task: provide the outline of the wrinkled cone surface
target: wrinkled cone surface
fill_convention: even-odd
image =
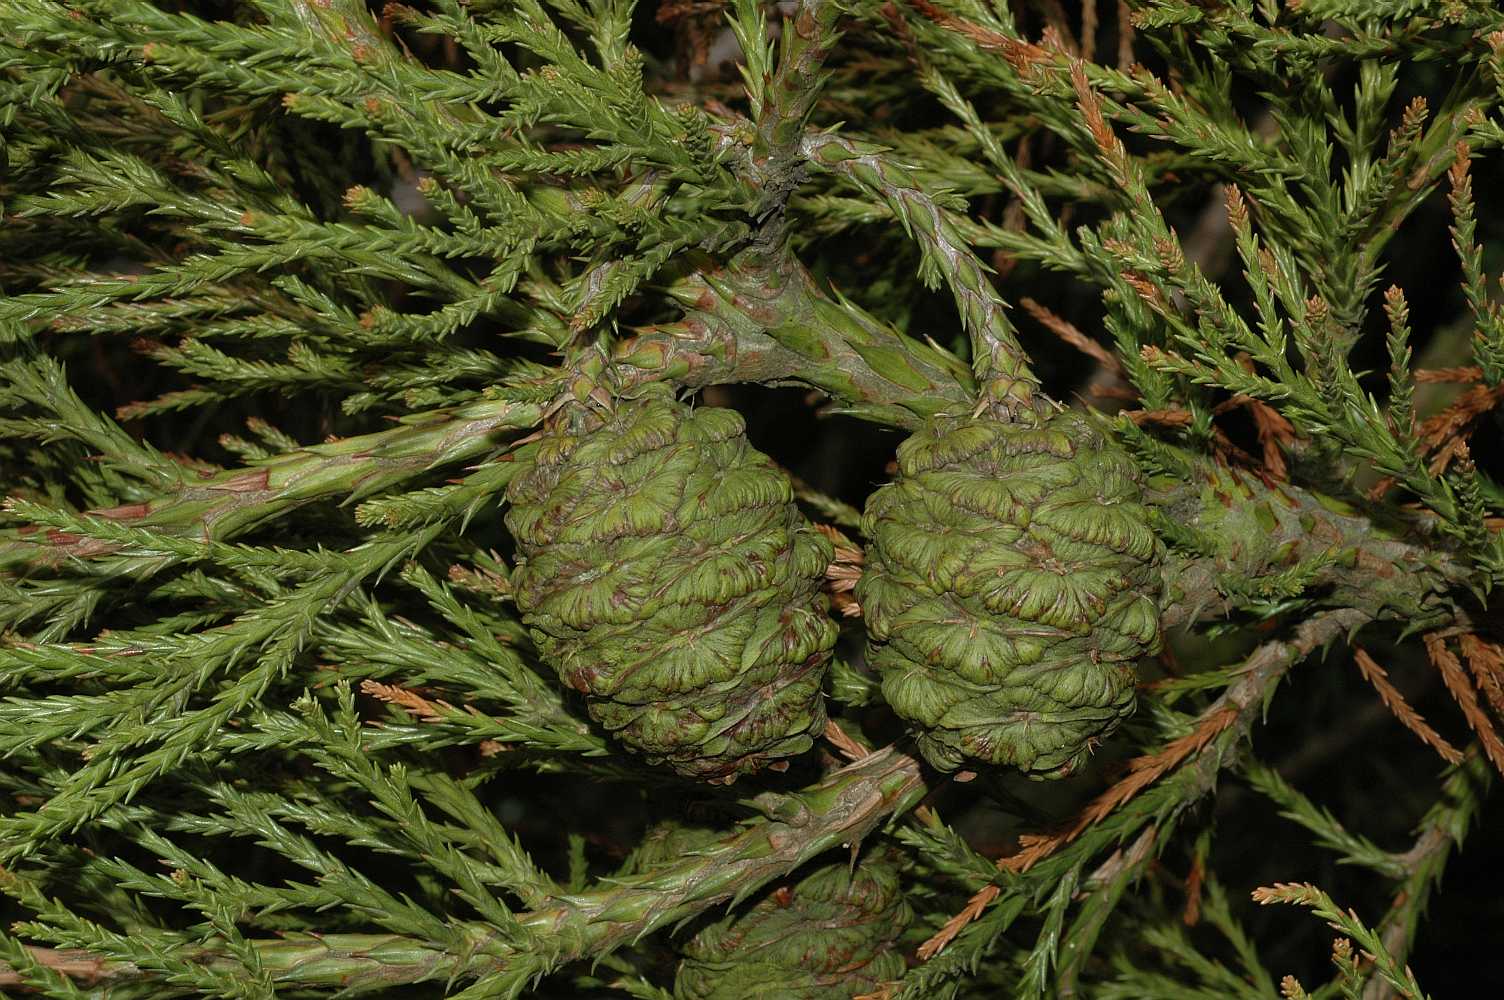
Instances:
[[[901,978],[906,962],[892,946],[910,923],[912,913],[902,897],[897,872],[888,860],[868,858],[854,869],[844,862],[822,867],[795,885],[771,891],[744,913],[727,917],[701,930],[686,948],[676,981],[676,997],[682,1000],[840,1000],[876,991],[881,983]]]
[[[820,585],[833,550],[796,509],[788,477],[747,442],[741,417],[732,410],[689,407],[666,397],[622,402],[604,425],[551,432],[538,446],[535,461],[510,485],[507,523],[521,556],[513,580],[516,601],[540,649],[564,682],[587,696],[591,715],[628,747],[689,777],[723,781],[809,749],[825,722],[821,685],[836,635]]]
[[[1158,648],[1159,543],[1150,525],[1135,464],[1083,416],[1066,411],[1030,426],[987,419],[937,418],[899,446],[897,478],[870,496],[863,527],[870,541],[865,569],[856,589],[869,635],[869,659],[882,678],[885,699],[914,728],[921,750],[930,763],[948,772],[968,761],[1011,766],[1039,776],[1060,777],[1080,768],[1095,742],[1109,734],[1134,707],[1135,661]]]

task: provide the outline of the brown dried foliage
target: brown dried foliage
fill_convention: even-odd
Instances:
[[[1013,872],[1023,872],[1068,844],[1111,812],[1202,749],[1238,718],[1238,709],[1228,705],[1204,716],[1192,731],[1155,753],[1128,760],[1128,774],[1093,800],[1064,829],[1045,835],[1025,835],[1018,839],[1020,851],[998,860],[997,867]],[[928,961],[947,945],[999,895],[999,886],[984,886],[927,941],[919,946],[919,958]]]
[[[1070,842],[1167,773],[1203,749],[1218,735],[1234,723],[1239,715],[1237,708],[1228,705],[1207,713],[1192,732],[1171,742],[1154,754],[1134,758],[1128,762],[1127,774],[1095,799],[1069,824],[1053,834],[1022,835],[1018,853],[997,860],[998,868],[1016,873],[1023,872]],[[927,959],[936,954],[968,924],[979,916],[1000,891],[997,886],[987,886],[973,895],[964,908],[918,949],[920,958]]]
[[[1238,710],[1231,706],[1225,706],[1205,715],[1192,732],[1168,744],[1157,753],[1134,758],[1128,762],[1127,774],[1093,801],[1063,830],[1047,835],[1030,835],[1020,838],[1021,851],[999,860],[999,867],[1016,872],[1023,872],[1071,841],[1168,772],[1204,747],[1238,718]]]
[[[1472,385],[1450,405],[1421,423],[1417,433],[1428,454],[1433,456],[1429,468],[1432,475],[1439,475],[1453,459],[1461,457],[1465,454],[1466,445],[1462,435],[1470,431],[1477,419],[1495,408],[1504,398],[1504,383],[1498,386]]]
[[[832,719],[828,719],[823,734],[826,740],[843,756],[849,760],[854,761],[865,759],[871,752],[852,738]]]
[[[1488,703],[1496,716],[1504,719],[1504,652],[1498,645],[1484,640],[1474,634],[1469,633],[1461,636],[1459,643],[1479,690],[1483,692]]]
[[[1284,446],[1295,440],[1294,426],[1279,412],[1261,400],[1249,399],[1249,408],[1254,420],[1256,433],[1261,445],[1264,468],[1272,478],[1281,481],[1288,481],[1288,467],[1284,456],[1285,452]]]
[[[1486,756],[1500,773],[1504,775],[1504,746],[1492,721],[1483,708],[1460,660],[1447,646],[1445,638],[1435,632],[1424,635],[1424,643],[1431,661],[1440,673],[1447,688],[1460,707],[1467,722],[1477,736]]]
[[[1185,891],[1186,899],[1182,914],[1183,925],[1190,927],[1195,926],[1200,922],[1202,893],[1205,875],[1204,858],[1199,854],[1194,857],[1185,882]]]
[[[922,961],[927,961],[937,954],[971,922],[981,915],[985,909],[1000,893],[1000,887],[989,884],[973,895],[963,909],[949,919],[941,929],[917,948],[917,956]]]
[[[845,617],[851,618],[860,617],[862,613],[853,591],[862,574],[865,558],[863,550],[833,526],[817,522],[814,527],[831,540],[834,547],[834,559],[826,570],[827,590],[833,606]]]
[[[1419,369],[1412,374],[1417,383],[1455,383],[1466,384],[1479,382],[1482,378],[1482,369],[1475,366],[1461,366],[1457,367],[1430,369]]]
[[[397,705],[415,717],[424,721],[437,721],[444,717],[440,707],[453,710],[451,706],[444,702],[433,702],[412,691],[397,685],[383,684],[373,680],[367,679],[361,682],[360,691],[384,702]]]
[[[1191,412],[1183,409],[1165,409],[1163,410],[1140,410],[1132,411],[1125,414],[1136,424],[1152,424],[1167,427],[1183,427],[1188,426],[1193,422],[1194,418]]]
[[[1420,713],[1414,709],[1388,679],[1387,672],[1362,647],[1354,647],[1354,661],[1366,681],[1374,687],[1385,707],[1389,709],[1398,721],[1439,754],[1449,764],[1459,764],[1462,760],[1463,754],[1426,723]]]
[[[1114,353],[1107,350],[1085,334],[1077,327],[1031,297],[1024,297],[1019,300],[1021,305],[1043,325],[1065,343],[1089,356],[1103,368],[1120,377],[1125,376],[1121,363]]]
[[[1052,54],[1041,47],[1013,38],[951,14],[926,0],[909,0],[915,10],[936,24],[971,40],[981,49],[998,52],[1025,80],[1032,80],[1041,75],[1042,64],[1054,61]]]

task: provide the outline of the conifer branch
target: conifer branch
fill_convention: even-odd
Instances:
[[[327,499],[356,500],[379,493],[434,468],[479,458],[502,448],[501,435],[534,426],[541,419],[542,407],[536,403],[500,400],[475,403],[452,411],[425,414],[391,430],[301,448],[252,466],[201,477],[184,471],[172,488],[151,499],[90,513],[111,522],[189,538],[225,540],[312,501]],[[0,564],[23,562],[35,565],[57,565],[71,559],[98,557],[114,550],[113,544],[56,531],[39,538],[35,529],[19,528],[0,536]]]
[[[1353,986],[1357,986],[1359,966],[1351,952],[1351,941],[1356,941],[1361,949],[1362,958],[1373,965],[1375,975],[1406,1000],[1426,1000],[1426,995],[1407,966],[1387,949],[1379,936],[1370,928],[1363,924],[1352,909],[1343,910],[1328,894],[1310,883],[1281,883],[1254,889],[1252,899],[1261,905],[1288,904],[1307,907],[1324,919],[1331,928],[1348,937],[1338,937],[1334,943],[1334,960],[1338,967],[1340,977]]]
[[[839,9],[833,0],[799,0],[792,17],[785,21],[776,71],[764,80],[750,81],[756,127],[750,169],[763,194],[756,213],[760,218],[782,208],[803,179],[804,165],[800,159],[799,143],[823,82],[822,64],[837,40],[834,28]],[[761,18],[742,17],[739,27],[744,50],[753,50],[747,75],[759,72],[766,60],[761,36],[753,33]]]
[[[1127,775],[1095,799],[1068,824],[1053,833],[1024,836],[1020,850],[997,861],[999,871],[1018,875],[1048,861],[1051,873],[1065,870],[1101,848],[1104,838],[1098,837],[1084,842],[1086,846],[1073,852],[1070,847],[1150,786],[1173,773],[1173,785],[1163,785],[1155,803],[1114,829],[1112,840],[1121,841],[1153,818],[1162,834],[1173,821],[1198,800],[1214,790],[1221,770],[1239,760],[1240,748],[1279,682],[1295,666],[1316,650],[1370,622],[1365,612],[1346,609],[1323,613],[1299,624],[1291,638],[1266,642],[1241,664],[1236,681],[1196,719],[1190,732],[1147,755],[1130,761]],[[926,957],[933,957],[957,934],[964,922],[949,924],[925,946]],[[1000,894],[984,889],[965,912],[972,921]],[[1090,937],[1095,918],[1089,910],[1075,932]]]
[[[1007,414],[1032,409],[1039,384],[985,267],[957,230],[950,208],[921,184],[912,171],[879,146],[826,132],[805,136],[801,147],[811,162],[837,174],[863,191],[884,199],[911,237],[919,243],[924,261],[920,279],[933,288],[943,282],[950,287],[964,326],[972,341],[972,368],[981,387],[981,404]]]
[[[735,382],[800,383],[827,391],[840,401],[839,409],[908,428],[947,405],[966,406],[964,369],[955,359],[900,335],[845,303],[833,301],[818,290],[797,263],[759,253],[722,272],[688,280],[677,293],[689,312],[686,320],[623,342],[615,359],[642,380],[672,378],[691,388]],[[1416,621],[1451,622],[1448,593],[1467,586],[1469,571],[1442,552],[1377,531],[1371,520],[1341,512],[1296,486],[1268,487],[1255,479],[1208,466],[1159,502],[1169,523],[1188,538],[1198,557],[1173,561],[1166,576],[1182,597],[1165,608],[1166,626],[1225,611],[1237,595],[1231,585],[1272,587],[1270,574],[1291,545],[1319,538],[1301,589],[1330,588],[1323,599],[1329,607],[1406,608]],[[261,464],[196,481],[189,479],[163,497],[96,513],[109,521],[189,537],[225,539],[314,500],[366,498],[441,465],[471,460],[501,447],[497,431],[526,429],[541,419],[539,405],[497,400],[430,415],[393,430],[305,448]],[[34,542],[24,527],[0,548],[0,554],[37,564],[110,553],[112,543],[60,533]],[[1250,536],[1265,540],[1256,548],[1234,543]]]
[[[822,292],[804,266],[790,252],[757,247],[739,256],[722,269],[695,274],[672,291],[687,315],[678,323],[647,330],[617,348],[617,361],[641,369],[643,378],[668,376],[695,387],[741,380],[773,384],[799,383],[821,390],[832,397],[832,410],[910,429],[935,412],[967,405],[970,374],[958,359],[934,346],[899,333],[838,293]]]
[[[1461,763],[1449,769],[1442,781],[1438,799],[1422,819],[1416,830],[1416,837],[1409,849],[1393,856],[1404,876],[1395,887],[1390,908],[1376,928],[1386,949],[1399,965],[1404,965],[1414,944],[1428,905],[1441,879],[1452,853],[1461,849],[1464,838],[1477,820],[1483,799],[1495,778],[1475,744]],[[1363,1000],[1388,1000],[1396,995],[1391,985],[1375,971],[1363,992]]]
[[[853,848],[882,824],[912,807],[927,790],[918,761],[890,747],[869,755],[804,790],[785,794],[766,793],[754,800],[764,819],[737,833],[701,847],[685,859],[583,892],[559,892],[514,918],[523,938],[508,940],[496,927],[473,922],[452,928],[463,948],[446,950],[428,942],[395,935],[298,935],[282,941],[254,941],[250,944],[276,984],[288,986],[341,985],[360,993],[440,978],[476,979],[504,995],[513,995],[530,980],[574,960],[598,958],[653,931],[722,904],[743,899],[816,856],[841,845]],[[155,978],[148,970],[83,949],[38,949],[27,949],[32,962],[93,982]],[[229,970],[240,966],[223,942],[185,945],[173,953],[174,961]],[[0,985],[23,983],[12,957],[9,969],[0,962]]]

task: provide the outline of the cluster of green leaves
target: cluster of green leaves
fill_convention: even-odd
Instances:
[[[930,171],[923,179],[974,198],[1002,192],[1015,198],[1021,224],[1010,229],[967,219],[967,241],[1099,288],[1120,364],[1148,410],[1183,409],[1189,421],[1180,438],[1204,449],[1213,445],[1213,409],[1229,392],[1269,401],[1340,470],[1366,465],[1401,484],[1442,518],[1444,528],[1495,576],[1501,567],[1497,538],[1483,530],[1484,498],[1497,502],[1499,485],[1471,468],[1446,476],[1429,472],[1412,429],[1404,374],[1381,405],[1348,361],[1366,334],[1391,241],[1455,162],[1498,145],[1493,119],[1501,82],[1497,13],[1482,4],[1423,13],[1409,8],[1284,13],[1237,4],[1211,14],[1189,4],[1156,4],[1136,16],[1144,37],[1175,74],[1173,90],[1142,65],[1118,68],[1070,59],[1068,50],[1024,44],[1011,16],[980,4],[959,4],[906,20],[907,32],[893,39],[917,65],[917,78],[963,125],[877,133],[884,142]],[[1211,281],[1166,219],[1189,174],[1199,187],[1226,184],[1227,212],[1243,282]],[[1490,383],[1501,332],[1475,242],[1472,199],[1464,187],[1452,200],[1468,298],[1478,331],[1475,353]],[[1051,172],[1023,170],[1002,144],[1012,130],[979,116],[973,94],[1002,105],[994,117],[1032,123],[1034,143],[1046,135],[1068,151]],[[1397,118],[1394,98],[1402,69],[1414,73],[1443,57],[1455,79],[1437,108],[1418,95]],[[890,216],[864,201],[811,194],[798,203],[823,216],[818,232],[871,223]],[[1389,337],[1395,372],[1408,373],[1408,329],[1400,318]],[[1050,198],[1104,214],[1071,233]],[[1114,129],[1153,140],[1149,153],[1131,152]],[[1351,77],[1351,94],[1339,94],[1334,79]]]
[[[1489,774],[1476,747],[1435,782],[1423,747],[1393,765],[1412,793],[1380,832],[1359,830],[1245,748],[1265,709],[1299,739],[1351,708],[1362,681],[1323,674],[1323,696],[1283,724],[1273,693],[1294,666],[1359,629],[1475,628],[1504,569],[1503,493],[1486,460],[1417,429],[1439,404],[1414,378],[1415,352],[1475,368],[1481,408],[1504,380],[1504,322],[1488,285],[1488,196],[1475,200],[1466,165],[1504,145],[1504,15],[1486,1],[1132,2],[1132,19],[1099,23],[1096,4],[803,2],[788,21],[752,0],[674,13],[738,40],[741,77],[702,66],[631,0],[437,0],[376,10],[358,0],[0,0],[0,672],[0,914],[0,987],[59,997],[434,995],[671,995],[679,920],[711,919],[823,851],[870,834],[898,851],[915,923],[897,942],[909,965],[888,996],[1299,997],[1267,932],[1208,800],[1230,770],[1261,797],[1238,814],[1288,819],[1302,847],[1371,873],[1380,919],[1365,924],[1316,888],[1278,888],[1259,900],[1308,905],[1372,958],[1341,950],[1324,996],[1358,996],[1371,981],[1419,998],[1405,964],[1443,868],[1480,811]],[[512,608],[500,507],[518,447],[560,401],[605,384],[583,370],[615,352],[614,385],[665,378],[687,389],[748,381],[816,387],[836,410],[905,430],[928,414],[1088,389],[1080,363],[1026,329],[1006,303],[1025,282],[1139,420],[1118,425],[1153,482],[1172,556],[1165,604],[1185,671],[1160,678],[1094,772],[1047,790],[995,774],[942,786],[918,812],[919,765],[877,755],[845,772],[815,753],[789,772],[710,791],[634,762],[552,681]],[[1377,294],[1416,215],[1444,198],[1461,279],[1462,356],[1412,324],[1403,292]],[[863,745],[901,739],[856,651],[856,625],[830,691],[831,713]],[[625,857],[648,825],[704,811],[721,839],[653,869]],[[1259,441],[1290,473],[1245,456],[1223,417],[1252,400],[1286,423]],[[799,494],[817,516],[855,529],[854,492]]]
[[[12,77],[9,159],[7,257],[27,263],[36,290],[14,290],[0,318],[13,341],[44,327],[80,335],[131,332],[154,358],[198,384],[131,407],[132,417],[215,403],[246,393],[317,393],[349,412],[419,409],[467,400],[515,370],[518,352],[491,337],[469,346],[459,332],[483,319],[490,334],[556,348],[609,313],[676,254],[689,247],[720,250],[746,236],[745,207],[754,196],[725,165],[727,145],[694,107],[673,110],[644,94],[642,56],[625,42],[631,7],[617,3],[559,7],[558,23],[537,3],[490,11],[482,22],[458,3],[392,13],[408,32],[452,36],[469,58],[463,72],[404,57],[360,15],[295,4],[252,4],[238,24],[137,4],[36,4],[9,6],[6,60]],[[56,281],[87,261],[106,261],[137,274]],[[564,29],[589,30],[583,53]],[[330,172],[329,159],[352,167]]]

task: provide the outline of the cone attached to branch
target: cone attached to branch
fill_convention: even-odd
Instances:
[[[565,683],[586,695],[591,715],[630,748],[689,777],[725,781],[808,749],[825,724],[821,685],[836,634],[820,588],[832,547],[798,512],[788,477],[748,443],[741,417],[729,409],[691,408],[664,394],[612,403],[611,413],[576,407],[537,443],[535,459],[510,485],[507,524],[521,556],[513,580],[516,602],[541,651]]]
[[[1082,414],[1063,412],[1013,423],[988,417],[935,419],[899,446],[897,479],[870,496],[863,527],[871,542],[856,593],[869,632],[871,664],[882,674],[885,700],[913,726],[924,757],[941,770],[954,770],[967,761],[1013,766],[1041,777],[1061,777],[1079,768],[1096,742],[1109,734],[1134,707],[1135,661],[1158,648],[1159,543],[1150,526],[1136,465]]]
[[[907,927],[913,915],[902,897],[897,870],[886,857],[865,859],[854,868],[843,862],[822,867],[792,886],[776,887],[744,913],[732,915],[702,929],[688,945],[677,975],[675,997],[680,1000],[842,1000],[876,991],[882,983],[900,978],[906,963],[892,945]]]

